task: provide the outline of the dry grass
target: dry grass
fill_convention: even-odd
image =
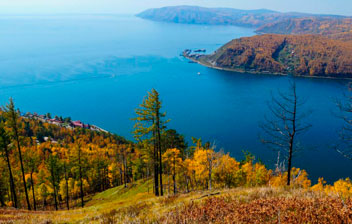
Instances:
[[[106,224],[121,223],[243,223],[352,223],[352,202],[348,200],[344,201],[338,197],[326,196],[312,192],[299,189],[276,189],[267,187],[249,188],[242,188],[208,191],[199,191],[174,196],[154,197],[151,192],[147,193],[145,182],[125,189],[121,187],[109,190],[95,196],[92,201],[88,203],[86,208],[68,211],[48,212],[30,212],[23,210],[16,210],[12,209],[0,210],[0,223],[102,223]]]
[[[160,223],[255,223],[290,223],[294,224],[303,223],[329,224],[334,223],[352,223],[352,200],[345,201],[338,197],[326,196],[322,197],[317,194],[300,190],[291,190],[287,191],[275,190],[268,188],[252,189],[243,194],[238,194],[238,192],[228,193],[224,196],[208,198],[200,203],[193,202],[186,204],[171,211],[161,218]]]

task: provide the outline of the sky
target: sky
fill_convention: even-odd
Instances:
[[[157,7],[179,5],[195,5],[209,7],[228,7],[240,9],[259,9],[263,8],[285,12],[290,12],[294,11],[299,12],[333,14],[352,16],[352,0],[0,0],[0,14],[42,14],[65,13],[117,13],[130,14],[137,13],[146,9]]]

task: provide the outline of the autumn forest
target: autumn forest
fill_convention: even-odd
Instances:
[[[292,155],[298,149],[296,137],[310,127],[302,121],[304,112],[300,111],[302,103],[297,95],[295,83],[291,83],[291,90],[287,93],[280,93],[272,99],[272,104],[268,105],[273,113],[273,120],[265,119],[261,126],[263,130],[261,141],[276,152],[280,152],[284,159],[274,164],[275,169],[269,169],[267,165],[259,161],[249,152],[244,152],[244,160],[237,160],[226,153],[217,150],[213,144],[194,138],[190,147],[184,137],[172,129],[167,129],[168,120],[162,106],[159,94],[154,88],[145,98],[142,104],[136,110],[134,133],[136,141],[129,141],[117,135],[100,131],[94,131],[81,128],[65,128],[20,115],[20,111],[16,108],[12,99],[1,111],[1,124],[0,128],[1,158],[0,162],[1,176],[0,202],[2,206],[35,210],[66,210],[84,206],[90,195],[118,186],[128,187],[132,183],[141,180],[151,180],[150,191],[157,196],[173,195],[195,191],[239,187],[251,187],[264,186],[279,187],[290,186],[294,188],[305,189],[328,194],[335,193],[347,198],[351,196],[352,183],[349,179],[336,181],[333,185],[327,185],[322,178],[313,187],[307,172],[292,165]],[[341,111],[351,115],[348,102],[339,104]],[[349,156],[349,152],[339,151],[343,156]],[[285,160],[289,164],[282,164]]]

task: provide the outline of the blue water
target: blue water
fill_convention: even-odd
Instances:
[[[268,112],[267,103],[271,98],[271,93],[276,93],[277,89],[285,90],[288,86],[288,77],[241,74],[219,71],[188,63],[179,55],[185,48],[205,48],[212,51],[234,38],[255,35],[251,29],[226,26],[211,26],[172,24],[147,21],[131,16],[101,15],[58,15],[54,16],[0,16],[0,103],[4,104],[10,96],[14,98],[17,106],[23,111],[69,116],[96,125],[132,140],[131,132],[133,125],[134,110],[142,101],[147,91],[154,87],[160,92],[167,115],[171,120],[168,127],[176,129],[189,140],[192,136],[216,143],[218,149],[223,149],[239,159],[242,155],[242,150],[249,150],[271,167],[276,161],[276,154],[262,145],[258,139],[260,132],[258,124]],[[307,98],[306,110],[312,110],[308,121],[314,126],[301,139],[307,150],[294,158],[294,166],[307,169],[314,182],[318,177],[323,176],[329,181],[349,176],[352,169],[352,162],[343,158],[329,147],[337,140],[337,132],[341,124],[339,120],[333,116],[335,98],[342,97],[342,93],[346,90],[347,81],[336,80],[297,78],[298,94]]]

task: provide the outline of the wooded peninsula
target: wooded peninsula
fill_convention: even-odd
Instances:
[[[258,34],[268,34],[232,40],[211,54],[207,55],[187,50],[182,54],[193,61],[212,68],[230,71],[251,73],[288,75],[312,77],[345,78],[352,78],[352,63],[351,59],[352,39],[352,19],[346,16],[322,15],[299,13],[284,13],[268,10],[245,10],[229,9],[207,8],[187,6],[177,6],[148,10],[139,14],[141,18],[167,22],[181,23],[242,26],[255,28]]]

